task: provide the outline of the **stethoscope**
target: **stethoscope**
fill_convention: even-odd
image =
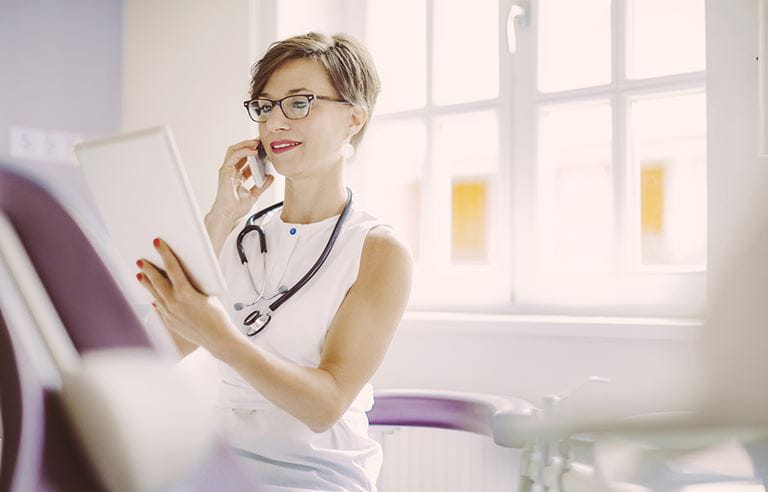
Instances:
[[[266,284],[266,256],[267,252],[265,232],[260,226],[255,224],[256,220],[268,213],[283,206],[284,202],[279,202],[255,213],[249,217],[244,228],[238,235],[236,245],[241,264],[244,265],[254,290],[259,295],[256,300],[248,304],[238,303],[234,304],[234,310],[239,311],[264,299],[264,291]],[[270,304],[263,313],[258,309],[252,312],[244,319],[243,324],[248,327],[246,334],[250,336],[254,336],[263,330],[271,320],[272,314],[284,303],[289,299],[311,279],[324,263],[330,253],[343,225],[350,211],[352,200],[352,191],[347,187],[347,201],[336,223],[329,239],[320,256],[305,275],[294,285],[289,289],[285,290],[281,289],[276,295],[281,295],[278,299]],[[247,265],[248,261],[242,243],[245,236],[252,231],[257,231],[259,238],[263,269],[262,290],[257,289],[251,272]]]

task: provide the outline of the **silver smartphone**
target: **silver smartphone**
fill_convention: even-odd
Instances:
[[[262,144],[259,142],[258,149],[258,156],[247,156],[247,163],[251,170],[253,180],[256,186],[261,187],[266,179],[267,176],[273,173],[273,169],[270,162],[266,158],[266,152]]]

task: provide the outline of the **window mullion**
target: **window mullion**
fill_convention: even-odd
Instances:
[[[495,228],[496,244],[492,245],[497,251],[496,257],[499,262],[499,267],[508,273],[509,283],[504,286],[508,295],[509,303],[514,301],[515,276],[517,267],[514,261],[515,255],[518,225],[515,219],[516,206],[514,188],[516,171],[513,153],[516,143],[513,112],[513,55],[507,50],[507,17],[512,4],[511,0],[500,0],[498,5],[499,9],[498,21],[499,43],[499,74],[500,78],[499,91],[499,157],[501,165],[499,166],[497,180],[499,187],[496,191],[496,222],[490,227]],[[519,53],[519,38],[524,26],[515,26]],[[517,22],[523,24],[525,16]]]
[[[538,181],[537,146],[538,105],[536,84],[537,74],[537,23],[538,7],[537,2],[532,2],[528,4],[527,24],[517,32],[517,51],[510,59],[511,86],[510,91],[510,106],[511,129],[514,143],[510,155],[512,169],[511,176],[513,236],[512,258],[513,272],[512,298],[514,304],[519,306],[527,302],[535,295],[532,288],[535,283],[538,237],[535,225],[538,212],[537,201],[538,194],[537,185]]]
[[[426,0],[426,27],[425,31],[426,41],[426,93],[425,120],[427,144],[425,150],[425,157],[422,190],[422,217],[437,217],[441,209],[435,205],[437,193],[435,179],[435,166],[433,162],[434,120],[432,115],[433,103],[434,25],[434,7],[433,0]],[[421,251],[436,251],[443,243],[440,239],[442,231],[437,226],[443,221],[439,220],[421,220],[422,228],[420,242],[424,246]],[[437,271],[439,266],[436,261],[441,255],[424,254],[420,259],[427,265],[429,270]]]
[[[632,241],[630,230],[631,221],[628,220],[629,196],[633,187],[630,186],[630,174],[627,169],[626,148],[626,110],[625,101],[620,88],[624,85],[625,79],[626,50],[625,45],[625,0],[613,0],[612,5],[612,84],[615,89],[611,99],[613,110],[612,126],[613,132],[612,138],[613,174],[614,243],[616,255],[614,268],[617,273],[623,273],[627,271],[630,256],[629,252]]]

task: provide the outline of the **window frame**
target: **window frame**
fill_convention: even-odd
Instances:
[[[441,116],[485,109],[499,110],[499,159],[493,225],[497,244],[508,244],[500,262],[491,266],[503,287],[491,294],[478,288],[474,302],[467,303],[466,291],[441,301],[412,302],[408,307],[411,312],[455,312],[518,315],[558,315],[701,318],[706,298],[706,268],[672,272],[652,271],[611,277],[603,275],[601,301],[589,303],[568,302],[569,292],[577,291],[582,284],[600,280],[598,275],[558,275],[559,292],[553,292],[554,284],[532,276],[526,265],[531,263],[536,242],[530,241],[536,206],[536,166],[525,163],[536,162],[537,130],[538,122],[534,109],[541,104],[607,98],[613,110],[613,187],[617,242],[622,260],[626,262],[627,221],[628,163],[626,108],[630,97],[674,90],[705,89],[706,71],[638,80],[627,79],[625,75],[625,0],[613,0],[611,16],[611,83],[602,86],[542,94],[536,91],[537,20],[539,5],[537,0],[498,0],[499,98],[478,102],[439,106],[432,104],[432,84],[434,0],[426,0],[427,77],[427,102],[424,108],[378,115],[374,113],[375,121],[385,122],[420,117],[426,124],[428,143],[426,149],[422,217],[432,217],[432,192],[426,178],[431,176],[434,119]],[[277,0],[251,1],[254,24],[252,48],[254,62],[277,34]],[[344,7],[344,17],[340,22],[345,30],[365,41],[367,1],[339,0]],[[507,52],[506,31],[509,9],[519,4],[526,11],[516,22],[517,51],[513,55]],[[616,295],[628,284],[643,285],[649,294],[642,298]],[[421,248],[426,251],[430,243],[423,239],[437,236],[431,231],[421,230]],[[274,199],[279,199],[279,191],[273,186]],[[479,279],[476,285],[489,285]]]
[[[428,227],[421,229],[420,242],[422,251],[437,251],[433,256],[447,261],[433,260],[425,265],[416,264],[415,273],[417,277],[431,276],[431,283],[450,284],[458,279],[475,286],[495,284],[495,291],[490,293],[481,289],[455,289],[451,292],[441,292],[440,299],[428,299],[410,303],[409,311],[510,312],[512,298],[511,251],[503,245],[511,243],[511,216],[512,204],[508,186],[512,179],[510,167],[503,164],[510,160],[509,149],[502,136],[510,134],[509,110],[511,106],[509,59],[503,34],[506,28],[507,0],[498,1],[499,94],[497,98],[447,105],[433,104],[433,70],[434,2],[439,0],[425,0],[426,12],[426,105],[421,108],[374,115],[375,121],[383,123],[416,118],[425,123],[427,141],[423,174],[425,179],[422,196],[422,217],[436,217],[434,210],[440,206],[439,199],[435,198],[434,183],[429,180],[434,177],[433,146],[436,122],[440,117],[488,110],[499,112],[499,163],[496,183],[489,187],[489,205],[492,209],[491,230],[496,233],[489,245],[489,263],[482,265],[464,264],[450,265],[450,225],[444,230],[435,230],[434,220],[421,222]],[[366,1],[345,0],[351,4],[358,4],[357,8],[350,11],[347,21],[358,26],[356,34],[366,41]],[[443,237],[442,244],[435,247],[437,237]],[[447,267],[448,274],[438,270]],[[498,270],[508,273],[499,276]]]
[[[583,101],[606,100],[612,107],[612,162],[615,244],[618,253],[619,273],[608,275],[541,275],[524,266],[532,262],[536,241],[513,243],[515,272],[514,281],[515,313],[647,316],[701,317],[705,308],[706,296],[706,265],[678,267],[645,267],[641,271],[627,272],[632,248],[630,244],[633,238],[630,204],[635,192],[628,145],[628,106],[633,97],[681,91],[705,91],[706,71],[633,80],[626,77],[626,0],[611,0],[611,82],[601,86],[547,93],[537,92],[537,66],[539,1],[509,2],[525,7],[526,15],[517,22],[517,51],[513,56],[512,69],[514,78],[513,99],[514,141],[520,143],[514,147],[512,167],[515,171],[515,228],[517,238],[533,235],[536,205],[538,125],[537,108],[542,105]],[[569,302],[568,298],[580,285],[591,285],[599,294],[600,302]]]

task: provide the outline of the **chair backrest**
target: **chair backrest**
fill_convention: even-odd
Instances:
[[[99,256],[74,220],[47,189],[45,185],[0,164],[0,208],[10,219],[48,294],[59,316],[66,327],[74,345],[79,352],[111,346],[153,346],[138,318]]]
[[[78,441],[74,439],[60,399],[47,382],[47,376],[39,370],[41,361],[37,352],[17,336],[12,335],[10,325],[15,326],[17,335],[24,329],[27,335],[35,329],[20,314],[0,309],[0,397],[3,434],[3,446],[0,458],[0,490],[18,492],[33,490],[103,490]],[[1,275],[3,286],[1,307],[8,301],[10,283],[6,275]]]
[[[41,395],[22,390],[23,384],[22,377],[27,377],[23,367],[29,363],[17,356],[14,350],[7,326],[0,310],[0,401],[4,402],[0,416],[3,432],[2,440],[3,448],[0,454],[0,490],[10,490],[13,477],[18,461],[25,461],[19,455],[22,449],[27,449],[29,445],[21,445],[22,427],[22,408],[29,408],[30,414],[39,414]]]
[[[98,402],[105,401],[104,412],[116,409],[119,405],[99,399],[114,393],[114,388],[103,386],[107,391],[100,394],[66,390],[78,390],[78,384],[93,383],[96,372],[87,373],[88,365],[78,362],[82,370],[69,373],[56,372],[55,354],[45,351],[51,348],[49,339],[36,344],[31,335],[40,325],[34,315],[36,306],[27,304],[24,289],[14,290],[14,279],[0,254],[0,411],[5,435],[0,466],[0,490],[104,490],[117,482],[105,480],[105,466],[99,459],[89,425],[82,425],[84,412],[99,415]],[[61,332],[65,332],[76,359],[91,360],[97,355],[108,362],[110,349],[139,349],[150,355],[156,347],[99,255],[75,221],[42,181],[0,162],[0,212],[4,227],[14,238],[42,290],[46,305],[53,310]],[[217,440],[206,449],[210,450],[178,484],[185,490],[210,490],[212,484],[226,484],[227,490],[254,490],[253,484],[247,480],[236,465],[234,456]],[[122,441],[135,459],[140,440],[131,439],[130,432],[113,432],[108,438],[128,440],[109,442],[113,449],[118,449]],[[41,359],[52,357],[49,373],[41,365]],[[121,462],[120,470],[137,471]],[[147,480],[133,480],[133,484],[150,484]],[[145,456],[152,456],[153,449],[146,449]],[[121,415],[114,411],[103,418]],[[184,444],[184,439],[170,441]],[[9,240],[1,241],[8,248]]]

